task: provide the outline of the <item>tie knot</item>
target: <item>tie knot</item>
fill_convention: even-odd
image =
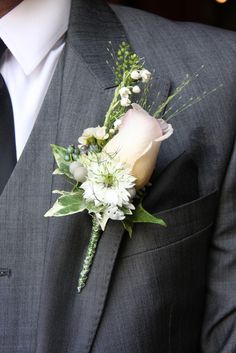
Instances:
[[[0,58],[1,58],[7,47],[6,46],[2,39],[0,37]]]

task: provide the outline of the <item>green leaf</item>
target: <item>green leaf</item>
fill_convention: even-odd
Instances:
[[[95,206],[94,203],[90,202],[86,202],[83,197],[83,190],[78,190],[77,192],[73,192],[69,193],[57,191],[59,193],[63,193],[63,195],[58,198],[58,199],[53,206],[45,215],[45,217],[60,217],[70,215],[88,210],[89,213],[93,213],[100,212],[100,208]]]
[[[124,212],[125,215],[132,215],[133,214],[133,210],[132,210],[129,208],[124,206],[120,209]]]
[[[103,231],[104,231],[106,226],[109,219],[108,215],[104,214],[103,214],[101,218],[97,218],[97,222],[98,222],[102,230]]]
[[[132,236],[133,230],[133,223],[128,221],[126,218],[123,222],[122,220],[123,225],[125,229],[128,233],[131,239]]]
[[[53,175],[64,175],[64,173],[58,168],[57,167],[53,173]]]
[[[71,173],[70,172],[69,167],[71,162],[69,161],[65,161],[64,157],[67,151],[68,150],[64,147],[53,144],[51,146],[54,157],[58,167],[54,173],[55,174],[63,174],[67,176],[68,178],[73,179],[73,177]]]
[[[63,196],[67,195],[71,195],[72,193],[72,191],[68,192],[67,192],[63,190],[53,190],[52,193],[55,194],[63,195]]]
[[[144,209],[141,203],[137,205],[135,210],[133,211],[133,215],[127,217],[128,221],[134,223],[151,223],[160,225],[165,227],[167,226],[165,222],[161,219],[154,216]]]

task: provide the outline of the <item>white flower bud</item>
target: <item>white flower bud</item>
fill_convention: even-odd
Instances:
[[[121,101],[121,106],[126,107],[127,107],[131,105],[131,102],[129,98],[122,98]]]
[[[131,93],[130,89],[126,87],[122,87],[119,91],[120,96],[123,98],[128,98]]]
[[[135,70],[131,72],[131,78],[134,80],[139,80],[141,77],[141,75],[139,71],[137,70]]]
[[[71,163],[69,167],[70,173],[73,175],[76,169],[82,167],[83,167],[81,163],[77,161],[75,161]]]
[[[76,181],[81,183],[85,182],[87,175],[87,170],[86,168],[82,166],[83,167],[79,167],[76,169],[75,170],[73,174],[74,178]]]
[[[147,71],[149,70],[143,69],[140,74],[141,74],[142,82],[147,83],[150,81],[152,75],[151,72]]]
[[[137,85],[135,86],[134,86],[132,90],[134,92],[132,93],[138,94],[142,91],[141,90],[139,86]]]

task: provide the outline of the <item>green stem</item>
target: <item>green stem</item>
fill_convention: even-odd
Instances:
[[[85,286],[90,272],[94,257],[96,253],[97,246],[102,233],[101,227],[100,226],[96,218],[97,217],[93,217],[93,221],[91,235],[85,258],[83,264],[82,270],[81,270],[77,288],[79,293],[80,293]]]
[[[121,87],[120,85],[116,88],[115,92],[114,97],[107,113],[105,118],[104,125],[105,126],[107,127],[109,125],[110,121],[110,116],[113,111],[118,105],[120,103],[118,98],[119,96],[119,91]]]

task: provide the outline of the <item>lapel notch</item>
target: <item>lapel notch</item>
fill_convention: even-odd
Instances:
[[[68,44],[72,46],[78,55],[81,56],[94,76],[99,80],[100,84],[104,89],[109,88],[114,86],[114,74],[111,67],[106,63],[111,59],[107,49],[110,41],[115,51],[118,49],[119,44],[123,41],[128,41],[126,34],[122,25],[110,7],[103,0],[80,0],[78,1],[72,1],[72,5],[70,21],[70,25],[67,38]]]

